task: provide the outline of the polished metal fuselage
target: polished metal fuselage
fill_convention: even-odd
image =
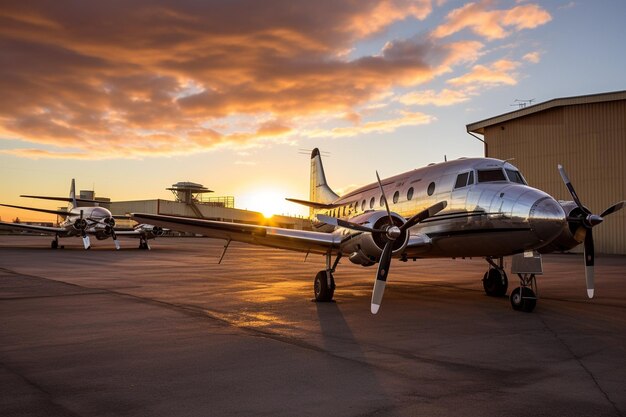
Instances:
[[[104,222],[113,219],[112,213],[107,208],[96,206],[91,206],[87,207],[75,207],[71,209],[65,219],[59,226],[66,228],[67,232],[67,236],[79,236],[82,232],[74,227],[75,222],[82,218],[86,221],[87,226],[85,230],[88,234],[93,234],[100,240],[108,238],[111,235],[109,226]]]
[[[513,182],[507,178],[498,181],[478,182],[478,171],[501,169],[518,172],[517,168],[507,162],[489,158],[469,158],[435,164],[382,180],[383,188],[391,210],[406,219],[440,201],[447,201],[447,207],[439,213],[410,229],[409,243],[404,251],[395,255],[411,258],[420,257],[460,257],[483,256],[500,257],[544,247],[561,234],[566,226],[566,216],[560,204],[548,194],[523,183]],[[381,203],[381,193],[377,183],[373,183],[341,197],[332,204],[340,207],[317,212],[348,220],[370,210],[386,210]],[[474,183],[460,187],[456,184],[459,174],[471,173]],[[339,229],[331,232],[345,236],[356,232]],[[319,231],[325,227],[318,223]]]

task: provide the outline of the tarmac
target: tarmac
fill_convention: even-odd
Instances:
[[[84,251],[80,239],[63,239],[64,249],[50,250],[48,236],[0,236],[0,416],[572,416],[626,416],[626,256],[596,256],[596,299],[586,299],[583,255],[544,255],[544,275],[538,277],[539,300],[534,313],[514,312],[507,297],[495,298],[484,295],[481,279],[488,266],[484,259],[393,261],[381,310],[375,317],[369,311],[375,267],[363,268],[343,259],[336,272],[335,303],[314,303],[312,286],[314,274],[325,266],[323,257],[264,248],[232,243],[221,264],[217,264],[225,242],[201,238],[161,238],[151,242],[152,251],[138,250],[136,240],[121,240],[123,250],[115,251],[111,241],[95,241],[92,250]],[[509,275],[509,291],[518,285],[517,277]]]

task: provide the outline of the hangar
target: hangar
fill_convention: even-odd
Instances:
[[[467,132],[484,143],[485,156],[509,160],[521,170],[530,185],[547,192],[558,199],[572,200],[557,170],[557,163],[564,166],[583,204],[595,213],[600,213],[612,204],[626,198],[626,90],[606,93],[558,98],[466,125]],[[604,224],[594,230],[595,245],[597,253],[612,254],[626,254],[626,210],[622,210],[608,217]],[[483,135],[482,139],[474,134]]]

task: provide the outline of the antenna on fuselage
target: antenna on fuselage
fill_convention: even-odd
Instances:
[[[444,154],[444,162],[447,162],[447,155]]]

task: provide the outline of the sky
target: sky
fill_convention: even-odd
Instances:
[[[375,180],[376,169],[382,178],[445,159],[483,155],[482,143],[466,133],[465,125],[517,109],[518,100],[546,101],[554,98],[626,90],[624,53],[626,2],[619,0],[486,1],[419,0],[299,1],[295,0],[191,1],[0,1],[0,203],[55,208],[58,203],[20,198],[20,194],[67,196],[72,177],[80,190],[95,190],[96,195],[118,201],[173,197],[166,188],[179,181],[198,182],[215,191],[215,196],[234,195],[237,208],[305,215],[309,210],[283,200],[287,197],[308,199],[309,151],[317,147],[328,155],[324,161],[328,181],[338,194]],[[43,214],[0,207],[2,221],[54,219]]]

